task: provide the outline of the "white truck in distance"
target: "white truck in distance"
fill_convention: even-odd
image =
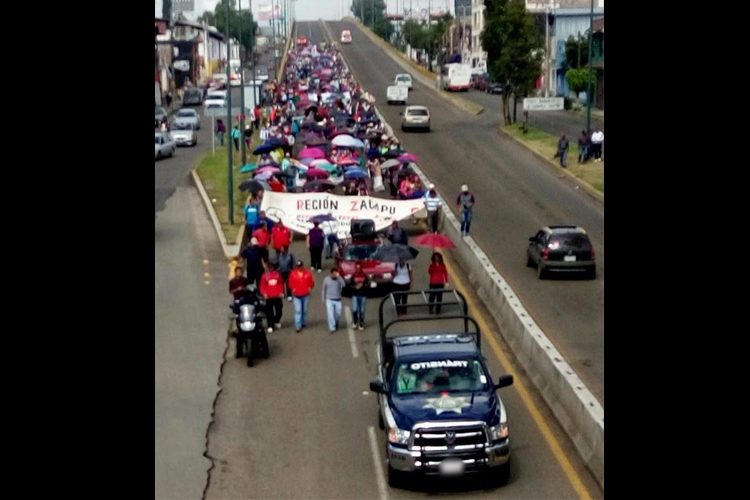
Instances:
[[[471,69],[468,65],[456,63],[450,63],[443,66],[442,75],[442,86],[444,90],[451,91],[468,91],[471,86]]]
[[[407,103],[409,91],[407,87],[400,85],[392,85],[387,87],[386,98],[388,104],[397,103],[405,104]]]

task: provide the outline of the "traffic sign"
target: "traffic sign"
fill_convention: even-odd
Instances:
[[[523,107],[524,111],[537,111],[560,110],[564,109],[564,97],[550,97],[546,98],[538,97],[536,98],[524,98],[523,103]]]

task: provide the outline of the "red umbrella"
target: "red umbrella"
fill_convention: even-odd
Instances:
[[[455,244],[448,238],[442,234],[438,233],[426,233],[414,238],[413,243],[420,246],[435,248],[455,248]]]
[[[301,159],[307,158],[320,159],[325,158],[325,152],[318,148],[308,148],[310,147],[304,149],[299,153],[298,157]]]
[[[345,157],[336,161],[337,164],[342,166],[349,165],[358,165],[359,161],[351,157]]]
[[[306,178],[309,180],[322,179],[326,179],[329,177],[329,173],[323,169],[317,168],[309,168],[306,173]]]
[[[404,154],[399,156],[397,159],[403,163],[408,163],[410,162],[419,163],[419,158],[414,154],[410,153],[406,153]]]

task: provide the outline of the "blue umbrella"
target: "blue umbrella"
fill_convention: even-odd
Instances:
[[[264,142],[264,145],[272,145],[276,147],[277,147],[281,146],[285,144],[285,141],[280,138],[276,137],[272,137]]]
[[[264,143],[257,147],[253,150],[253,154],[258,155],[269,153],[274,150],[278,148],[278,147],[279,146],[266,143]]]
[[[345,174],[344,174],[346,179],[363,179],[368,177],[367,173],[361,169],[357,168],[353,168],[346,170]]]

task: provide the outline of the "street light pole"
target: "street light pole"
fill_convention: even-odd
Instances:
[[[549,68],[550,63],[549,50],[549,24],[550,8],[548,3],[545,9],[545,78],[544,76],[545,84],[545,97],[549,97],[549,75],[550,71]]]
[[[230,29],[229,31],[230,21],[230,2],[226,2],[226,42],[227,47],[226,64],[227,86],[227,122],[226,129],[230,131],[230,136],[227,142],[227,178],[228,200],[228,219],[230,224],[234,224],[233,182],[233,165],[232,146],[233,140],[231,137],[232,115],[231,82],[230,76],[231,44]]]
[[[588,135],[591,129],[591,105],[592,97],[591,99],[592,83],[592,63],[593,29],[594,0],[591,0],[590,7],[590,22],[588,48],[588,73],[587,96],[587,114],[586,129]]]
[[[243,50],[242,41],[242,32],[241,27],[242,23],[241,4],[241,0],[238,0],[239,28],[238,33],[240,45],[240,52],[239,56],[240,64],[240,79],[241,83],[240,88],[240,102],[241,106],[240,119],[240,133],[242,134],[240,147],[241,149],[241,164],[244,165],[247,163],[246,148],[244,137],[245,125],[245,109],[244,86]]]

